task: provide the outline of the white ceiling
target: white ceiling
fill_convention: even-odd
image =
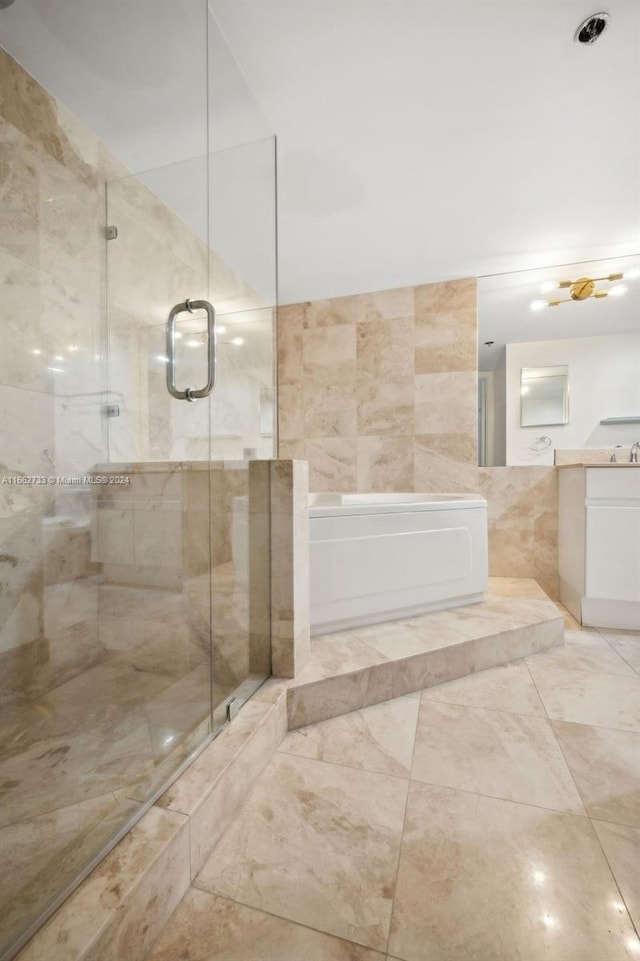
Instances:
[[[572,41],[576,25],[595,10],[589,0],[209,0],[212,7],[279,141],[279,264],[282,302],[295,301],[612,255],[638,250],[639,208],[640,4],[626,0],[606,0],[611,26],[593,47],[581,47]]]
[[[210,0],[210,5],[279,144],[279,267],[281,303],[625,254],[639,249],[639,200],[640,4],[627,0],[606,0],[612,24],[595,46],[583,49],[572,42],[576,25],[595,8],[583,0],[239,0]],[[18,0],[0,15],[0,43],[75,112],[134,170],[155,168],[202,153],[205,142],[205,8],[203,0]],[[210,64],[214,81],[219,51]]]

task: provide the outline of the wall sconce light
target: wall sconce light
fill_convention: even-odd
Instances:
[[[609,296],[621,296],[627,292],[628,288],[623,284],[618,284],[608,290],[596,289],[596,283],[605,281],[611,283],[622,280],[625,275],[631,278],[638,276],[638,270],[634,268],[625,274],[619,272],[596,278],[583,277],[576,280],[563,280],[556,282],[546,282],[541,287],[541,292],[546,293],[554,289],[565,289],[569,291],[569,297],[549,300],[538,299],[531,302],[530,309],[534,311],[540,310],[548,306],[557,306],[562,303],[566,303],[574,301],[583,301],[591,298],[598,299],[605,298]]]

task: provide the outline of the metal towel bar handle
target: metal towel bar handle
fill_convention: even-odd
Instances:
[[[188,300],[175,305],[169,313],[166,332],[166,353],[167,357],[166,376],[167,389],[171,396],[179,400],[186,400],[192,402],[199,398],[204,398],[210,395],[215,385],[216,363],[215,322],[215,310],[212,304],[204,300]],[[175,351],[175,334],[176,320],[178,315],[185,312],[191,313],[199,309],[205,310],[207,315],[207,382],[205,386],[197,389],[191,388],[180,390],[176,388]]]

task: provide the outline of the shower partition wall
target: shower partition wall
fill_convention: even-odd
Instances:
[[[269,530],[250,499],[267,494],[249,483],[251,458],[275,456],[274,314],[276,301],[275,146],[204,0],[195,19],[180,0],[165,0],[162,11],[189,49],[189,67],[201,93],[186,130],[167,129],[155,142],[172,144],[172,161],[136,176],[0,48],[0,696],[0,873],[7,880],[0,895],[0,960],[11,958],[25,941],[270,673],[269,615],[250,602],[269,580]],[[174,306],[204,300],[215,308],[216,384],[208,398],[176,399],[167,391],[168,346],[174,350],[176,388],[200,388],[209,381],[207,310],[177,311],[173,338],[167,345],[167,321]],[[134,23],[118,25],[129,45],[119,59],[119,83],[129,48],[133,74],[156,60],[153,31],[136,34]],[[85,43],[108,7],[64,1],[82,21]],[[18,4],[8,12],[36,32],[39,7]],[[145,84],[128,92],[139,99],[141,124],[150,109]],[[132,17],[140,12],[119,4],[108,16]],[[181,158],[176,143],[204,148]]]

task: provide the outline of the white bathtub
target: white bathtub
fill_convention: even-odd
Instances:
[[[311,494],[309,498],[311,634],[316,634],[480,602],[488,584],[488,562],[486,501],[476,494]]]

